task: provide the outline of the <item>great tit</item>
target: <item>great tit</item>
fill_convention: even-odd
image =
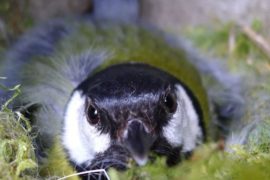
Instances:
[[[19,107],[30,118],[37,129],[38,135],[36,139],[37,153],[40,158],[41,164],[45,164],[44,172],[51,170],[48,174],[61,176],[70,173],[74,170],[81,172],[89,170],[115,168],[121,170],[127,169],[130,159],[135,161],[139,165],[145,165],[148,161],[150,154],[165,156],[169,166],[177,164],[184,157],[189,157],[194,149],[210,137],[211,119],[212,119],[208,94],[201,80],[201,75],[192,62],[192,58],[189,53],[168,43],[163,33],[153,31],[144,25],[137,23],[115,23],[75,19],[71,21],[57,20],[46,23],[25,34],[7,53],[2,70],[1,75],[7,77],[6,86],[21,84],[21,95],[14,104],[14,108]],[[100,175],[84,174],[81,178],[100,178]],[[2,91],[2,96],[7,96]],[[43,161],[46,156],[47,162]]]

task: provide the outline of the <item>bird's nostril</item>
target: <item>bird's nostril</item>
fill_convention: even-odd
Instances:
[[[128,134],[132,136],[132,135],[136,135],[137,133],[137,135],[146,134],[147,132],[146,133],[146,129],[143,124],[143,123],[140,122],[136,120],[132,121],[128,124]]]

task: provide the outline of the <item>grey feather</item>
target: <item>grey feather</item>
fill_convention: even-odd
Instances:
[[[36,28],[24,35],[14,46],[11,50],[7,52],[5,61],[2,65],[6,67],[2,73],[8,79],[4,81],[5,86],[10,87],[17,84],[23,84],[22,89],[22,93],[14,106],[22,110],[26,109],[34,105],[41,105],[35,115],[36,124],[38,127],[38,132],[41,138],[39,140],[45,139],[44,144],[45,147],[51,143],[54,137],[60,133],[62,120],[64,116],[64,110],[68,100],[74,89],[81,82],[98,66],[106,59],[109,54],[108,52],[95,50],[90,47],[82,52],[80,52],[71,56],[63,54],[59,55],[55,51],[60,42],[70,34],[72,34],[73,28],[68,26],[64,21],[59,20],[47,23]],[[2,92],[2,97],[8,97],[8,92]]]

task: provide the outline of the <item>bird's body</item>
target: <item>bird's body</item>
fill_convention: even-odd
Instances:
[[[29,108],[35,107],[32,113],[38,127],[39,137],[38,145],[42,143],[43,149],[55,147],[54,142],[60,143],[65,155],[78,171],[93,169],[115,167],[119,169],[126,169],[128,158],[132,158],[139,164],[145,164],[150,151],[155,151],[159,154],[167,156],[168,164],[175,164],[181,153],[191,153],[196,146],[205,140],[206,136],[205,132],[210,120],[207,94],[202,84],[200,76],[195,67],[187,60],[187,56],[183,50],[173,48],[164,41],[161,33],[150,33],[146,28],[139,25],[125,24],[97,23],[86,21],[75,22],[68,24],[61,21],[56,21],[45,25],[24,36],[7,55],[5,66],[8,67],[3,74],[9,78],[7,85],[22,84],[22,94],[17,103],[25,105]],[[99,120],[91,120],[98,111],[103,112],[102,117],[98,116]],[[164,153],[159,143],[170,148]],[[90,104],[90,111],[85,104]],[[106,159],[108,163],[100,163]],[[94,116],[89,116],[89,110]],[[167,154],[173,153],[172,158]],[[55,140],[58,135],[60,140]],[[117,156],[118,152],[122,156]]]

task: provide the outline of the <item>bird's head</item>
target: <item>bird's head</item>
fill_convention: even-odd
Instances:
[[[115,65],[92,75],[79,85],[74,91],[68,103],[66,110],[62,138],[64,147],[71,161],[78,167],[85,169],[104,168],[115,167],[121,169],[126,168],[128,159],[131,158],[139,165],[144,165],[147,161],[149,153],[152,151],[158,154],[165,155],[172,160],[179,159],[180,151],[186,153],[190,152],[204,139],[201,110],[195,97],[191,91],[182,83],[172,76],[165,72],[148,65],[131,63],[125,64]]]

